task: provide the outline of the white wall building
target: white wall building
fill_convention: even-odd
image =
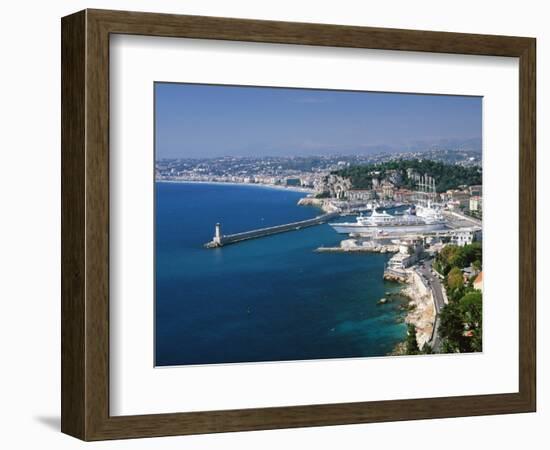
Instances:
[[[387,265],[389,269],[404,269],[411,266],[418,261],[418,259],[422,252],[423,248],[422,241],[420,240],[411,240],[409,241],[403,241],[399,243],[399,251],[388,261]]]
[[[366,201],[374,199],[374,191],[365,189],[352,189],[347,191],[347,196],[350,201]]]
[[[451,235],[451,243],[455,245],[462,246],[468,245],[473,242],[482,240],[482,232],[481,228],[477,227],[473,227],[469,228],[464,228],[457,230],[453,231]]]

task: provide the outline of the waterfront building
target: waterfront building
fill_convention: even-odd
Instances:
[[[309,188],[313,188],[315,184],[315,180],[313,177],[309,176],[303,176],[301,177],[300,178],[301,182],[301,186],[304,187]]]
[[[298,178],[288,177],[287,179],[286,177],[285,184],[287,186],[301,186],[302,183],[300,178]]]
[[[451,203],[455,208],[460,209],[467,208],[469,207],[470,193],[460,190],[448,190],[447,193]]]
[[[446,204],[447,204],[447,207],[451,210],[460,210],[461,208],[461,203],[458,201],[448,200]]]
[[[468,189],[471,196],[482,196],[482,185],[473,185],[468,187]]]
[[[469,209],[470,211],[481,212],[482,208],[482,197],[478,196],[472,196],[469,201]]]
[[[406,203],[413,203],[415,200],[416,194],[414,191],[407,189],[401,188],[403,189],[396,189],[393,194],[393,199],[396,201]]]
[[[347,196],[348,200],[353,201],[367,201],[371,200],[375,198],[375,192],[369,189],[351,189],[347,191]]]
[[[394,184],[386,180],[384,180],[381,185],[382,197],[384,199],[393,199],[394,192],[394,188],[395,188]]]
[[[404,270],[417,262],[423,250],[422,239],[411,239],[402,241],[399,244],[399,251],[387,262],[387,268],[391,270]]]
[[[451,243],[455,245],[462,246],[468,245],[474,242],[482,240],[482,232],[481,228],[477,227],[471,227],[469,228],[463,228],[456,230],[451,231]]]
[[[346,197],[346,193],[350,190],[352,186],[350,180],[336,175],[331,174],[327,178],[326,183],[326,187],[323,192],[329,191],[331,197],[339,199],[343,199]]]

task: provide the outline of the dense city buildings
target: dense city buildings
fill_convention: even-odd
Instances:
[[[384,202],[412,203],[418,199],[418,188],[423,182],[428,191],[434,191],[431,201],[443,204],[449,209],[471,215],[478,218],[482,218],[482,184],[468,184],[473,180],[477,183],[479,178],[471,178],[478,172],[481,180],[481,153],[476,151],[444,150],[430,150],[421,152],[382,153],[374,155],[289,157],[229,157],[194,159],[167,159],[156,162],[156,176],[157,180],[257,184],[306,190],[316,197],[332,199],[354,205],[375,201]],[[451,179],[441,167],[451,171],[463,173],[462,178]],[[401,163],[412,162],[414,167],[399,168]],[[440,191],[445,185],[453,188]]]

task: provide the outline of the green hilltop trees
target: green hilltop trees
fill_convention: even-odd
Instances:
[[[387,177],[390,171],[397,171],[401,176],[401,181],[398,187],[410,188],[411,189],[415,188],[415,180],[408,177],[408,168],[420,175],[427,175],[435,179],[437,192],[444,192],[450,189],[454,189],[464,185],[477,185],[482,184],[482,171],[481,167],[467,167],[428,160],[410,159],[412,160],[398,160],[375,164],[360,165],[352,166],[332,172],[334,174],[351,180],[354,189],[372,189],[372,179],[377,178],[381,180]]]

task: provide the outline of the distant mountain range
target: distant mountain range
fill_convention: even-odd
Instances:
[[[374,144],[352,145],[341,146],[335,145],[312,145],[300,148],[281,148],[263,152],[245,152],[239,156],[255,156],[264,153],[265,155],[286,157],[299,156],[329,156],[334,155],[351,156],[355,155],[360,156],[367,156],[384,154],[429,152],[442,150],[472,152],[481,153],[482,149],[482,138],[450,139],[420,140],[396,144]]]
[[[442,139],[436,140],[414,141],[407,144],[397,145],[368,145],[360,149],[350,152],[356,154],[394,153],[417,152],[423,152],[443,150],[477,152],[481,153],[482,149],[482,138],[470,138],[468,139]],[[343,155],[349,152],[342,152]]]
[[[482,152],[482,138],[471,138],[469,139],[443,139],[435,141],[414,142],[408,150],[414,151],[431,150],[453,150]]]

